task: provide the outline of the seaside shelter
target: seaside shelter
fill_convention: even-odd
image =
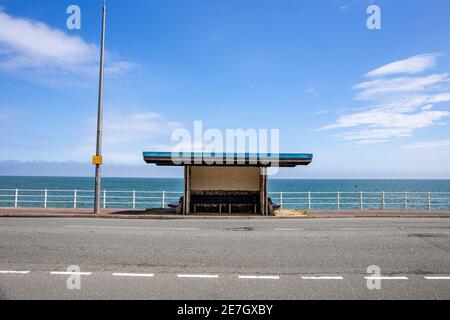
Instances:
[[[308,165],[313,161],[313,154],[265,154],[215,153],[197,153],[144,152],[143,156],[146,163],[161,166],[179,166],[184,167],[184,191],[180,201],[171,205],[180,214],[188,215],[194,213],[225,213],[229,214],[236,213],[247,213],[267,215],[272,214],[276,206],[268,195],[268,171],[270,167],[285,168]]]

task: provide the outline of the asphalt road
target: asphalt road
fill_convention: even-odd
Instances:
[[[387,218],[365,219],[261,220],[115,220],[89,219],[24,219],[2,218],[0,222],[0,299],[450,299],[450,219],[395,219]],[[66,283],[69,278],[72,285],[79,279],[80,289],[69,290]],[[64,274],[72,264],[80,267],[76,274]],[[379,266],[381,273],[366,272],[371,265]],[[369,290],[368,283],[376,287],[381,288]]]

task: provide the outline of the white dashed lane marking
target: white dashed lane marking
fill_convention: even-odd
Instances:
[[[122,277],[154,277],[154,274],[146,274],[130,273],[113,273],[113,276]]]
[[[65,228],[69,228],[88,229],[118,229],[118,230],[122,229],[127,230],[156,230],[154,231],[162,230],[166,230],[171,231],[169,230],[176,231],[192,231],[201,230],[197,228],[162,228],[138,227],[124,227],[104,226],[65,226]]]
[[[279,280],[281,276],[273,275],[239,275],[238,278],[244,280]],[[177,274],[177,278],[206,279],[218,279],[220,275],[212,274]],[[123,277],[150,278],[155,277],[155,274],[151,273],[121,273],[117,272],[112,274],[113,277]],[[369,280],[409,280],[409,278],[405,276],[365,276],[364,279]],[[301,279],[306,280],[344,280],[344,276],[301,276]],[[78,272],[56,271],[51,271],[50,274],[55,275],[71,276],[75,275],[80,276],[89,276],[93,274],[92,272]],[[31,273],[31,271],[1,270],[0,271],[0,275],[26,275]],[[439,276],[432,275],[428,276],[424,276],[423,279],[429,280],[442,281],[450,280],[450,276]]]
[[[302,276],[301,278],[304,280],[342,280],[345,279],[341,276]]]
[[[92,275],[92,272],[62,272],[54,271],[49,273],[52,275],[67,275],[71,276],[72,275],[87,276]]]
[[[450,280],[450,276],[425,276],[424,278],[428,280]]]
[[[220,277],[217,275],[210,275],[192,274],[178,274],[177,277],[180,278],[214,278],[216,279]]]
[[[281,278],[278,276],[265,276],[247,275],[241,275],[240,274],[239,279],[253,279],[270,280],[278,280]]]
[[[365,277],[365,279],[370,280],[408,280],[408,277],[402,276],[395,276],[391,277],[385,276],[367,276],[369,277]]]

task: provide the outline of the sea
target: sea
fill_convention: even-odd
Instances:
[[[357,209],[361,209],[361,192],[363,192],[363,205],[367,208],[381,208],[384,196],[385,208],[389,208],[389,203],[396,203],[391,207],[396,209],[405,207],[405,197],[407,198],[406,207],[410,209],[415,208],[426,209],[429,202],[429,191],[433,196],[432,202],[440,209],[450,209],[450,180],[358,180],[354,179],[346,180],[325,179],[321,180],[301,179],[287,179],[283,180],[269,179],[269,191],[277,202],[284,201],[286,207],[303,209],[306,207],[310,208],[316,206],[323,209],[325,205],[333,209],[340,200],[340,206]],[[94,187],[94,179],[85,177],[53,177],[19,176],[0,176],[0,206],[13,206],[15,188],[20,190],[18,206],[42,207],[44,199],[43,189],[49,190],[47,196],[47,206],[64,207],[73,207],[74,203],[73,189],[77,191],[76,207],[89,207],[92,200],[92,191]],[[177,200],[183,190],[183,179],[166,178],[102,178],[102,190],[106,190],[107,197],[105,207],[128,207],[133,205],[137,208],[152,207],[160,206],[163,191],[165,194],[164,205]],[[339,200],[336,200],[338,192],[342,193]],[[308,200],[308,191],[313,193]],[[386,193],[383,197],[382,191]],[[133,190],[135,199],[133,200]]]

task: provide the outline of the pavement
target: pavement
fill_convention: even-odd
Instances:
[[[0,299],[231,299],[236,300],[275,299],[450,299],[450,220],[429,218],[317,219],[236,219],[148,220],[68,218],[10,218],[0,218]]]
[[[87,218],[110,219],[209,219],[250,219],[255,220],[266,219],[294,219],[317,218],[377,218],[381,217],[392,218],[450,218],[450,211],[431,211],[413,210],[409,211],[403,210],[389,210],[335,211],[321,211],[299,212],[286,211],[280,213],[276,216],[270,216],[238,214],[230,215],[206,214],[177,215],[171,209],[138,210],[104,209],[99,214],[93,215],[92,209],[54,208],[0,208],[0,217],[30,218]]]

